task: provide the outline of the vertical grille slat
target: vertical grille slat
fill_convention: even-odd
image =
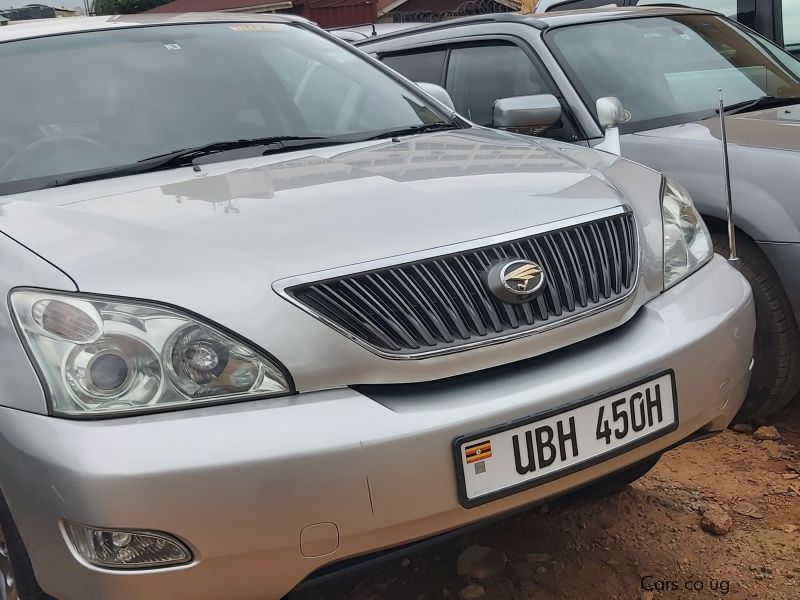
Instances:
[[[479,272],[475,270],[469,260],[463,256],[456,256],[454,258],[457,265],[470,283],[480,301],[486,315],[486,320],[484,324],[487,329],[491,328],[498,332],[502,330],[499,316],[486,291],[479,276]]]
[[[421,340],[427,345],[435,345],[435,340],[430,334],[422,322],[416,316],[402,297],[395,289],[393,285],[382,277],[378,280],[376,275],[368,276],[367,279],[376,289],[384,289],[386,296],[396,308],[395,318],[406,320],[408,322],[407,331],[415,335],[415,339]]]
[[[585,307],[587,302],[587,295],[586,290],[585,277],[582,269],[572,240],[567,232],[561,232],[558,233],[558,238],[565,250],[565,254],[569,261],[570,270],[573,275],[574,285],[573,289],[577,291],[576,303],[581,307]]]
[[[558,269],[557,275],[562,283],[560,287],[564,292],[564,297],[567,311],[571,312],[575,310],[575,296],[573,288],[573,283],[569,275],[569,270],[553,236],[547,236],[542,239],[553,257]]]
[[[392,270],[390,273],[399,285],[402,291],[406,293],[409,301],[413,305],[414,300],[422,304],[421,309],[417,311],[424,319],[421,321],[431,324],[432,328],[428,330],[434,337],[438,333],[442,340],[446,342],[453,342],[453,337],[437,312],[428,299],[428,297],[420,291],[413,280],[405,270]]]
[[[629,294],[635,284],[638,261],[635,222],[628,212],[543,233],[451,254],[332,279],[288,287],[286,292],[320,318],[376,352],[399,357],[448,351],[461,345],[553,325],[566,319],[620,300]],[[545,282],[543,291],[527,302],[511,304],[498,298],[487,287],[485,280],[487,271],[498,262],[517,259],[534,261],[544,270]]]
[[[469,339],[469,331],[466,324],[458,310],[452,302],[448,295],[443,289],[436,277],[432,277],[427,267],[423,264],[416,264],[413,268],[419,275],[421,280],[425,282],[427,288],[431,290],[435,300],[435,304],[440,305],[447,314],[450,321],[456,329],[459,338],[464,339]]]
[[[596,304],[599,300],[600,294],[599,281],[597,271],[597,265],[593,262],[591,247],[586,231],[581,229],[575,231],[579,241],[579,245],[582,253],[583,258],[582,262],[587,270],[589,278],[587,288],[590,300]]]
[[[326,292],[328,297],[332,300],[332,305],[349,309],[350,314],[354,316],[357,323],[360,323],[362,329],[368,331],[389,346],[402,347],[393,341],[364,313],[357,308],[345,297],[331,286],[327,285],[323,285],[319,288]]]
[[[380,310],[380,314],[386,327],[393,333],[393,338],[409,346],[414,346],[416,343],[413,337],[403,325],[393,317],[392,312],[384,302],[384,301],[371,292],[357,279],[354,279],[350,282],[342,281],[342,285],[351,290],[352,294],[359,297],[363,304],[375,306],[377,310]]]
[[[479,309],[475,304],[475,300],[467,290],[460,278],[458,278],[449,264],[445,261],[434,261],[433,265],[437,270],[452,292],[452,297],[461,299],[461,307],[466,313],[472,325],[472,330],[481,336],[486,335],[486,328],[480,316]]]
[[[589,229],[591,233],[597,249],[595,255],[599,260],[601,268],[602,280],[602,295],[609,296],[611,292],[610,267],[607,254],[607,249],[600,230],[596,223],[592,223]]]
[[[545,287],[545,292],[551,300],[551,311],[556,317],[562,314],[562,308],[561,295],[559,291],[559,287],[555,278],[555,272],[549,260],[536,239],[531,239],[527,241],[531,246],[537,256],[539,256],[539,264],[544,267],[547,283]]]

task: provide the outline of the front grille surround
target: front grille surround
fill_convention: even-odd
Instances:
[[[552,223],[467,242],[276,281],[273,287],[280,295],[355,342],[382,357],[393,359],[417,359],[467,350],[539,333],[582,319],[622,303],[635,291],[638,282],[640,249],[635,218],[629,207],[622,206]],[[549,280],[542,293],[526,304],[509,304],[495,299],[481,281],[484,270],[506,258],[532,259],[543,267]]]

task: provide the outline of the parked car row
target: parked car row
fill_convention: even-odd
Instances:
[[[606,491],[641,477],[667,449],[724,431],[744,402],[751,375],[756,320],[752,289],[740,272],[713,251],[714,240],[684,184],[706,204],[714,194],[688,177],[683,184],[644,165],[590,147],[619,125],[624,140],[651,138],[652,119],[688,120],[709,147],[702,169],[710,169],[720,151],[703,116],[714,112],[703,96],[688,114],[666,100],[652,107],[613,87],[572,86],[559,65],[574,57],[570,36],[602,36],[594,27],[618,27],[631,43],[665,44],[679,31],[712,74],[718,58],[703,46],[712,29],[730,59],[747,52],[756,94],[795,88],[787,66],[769,46],[748,46],[748,35],[705,13],[664,12],[628,21],[607,17],[488,18],[380,40],[370,48],[386,65],[297,17],[246,14],[136,15],[22,24],[0,30],[0,75],[4,113],[0,130],[0,317],[0,597],[26,600],[277,599],[294,589],[370,560],[587,486]],[[735,173],[749,160],[762,168],[761,208],[741,215],[743,224],[782,205],[778,177],[791,177],[788,159],[773,171],[769,160],[731,148]],[[437,87],[420,88],[386,66],[409,51],[437,77],[414,77],[448,86],[462,118]],[[610,109],[605,123],[588,107],[613,92],[628,102],[629,120]],[[750,101],[750,88],[732,72],[734,102]],[[681,89],[702,84],[682,70],[673,82]],[[748,113],[780,131],[772,112]],[[484,126],[550,133],[554,140]],[[475,71],[475,64],[492,64],[498,73]],[[549,36],[564,44],[558,61]],[[476,76],[497,87],[473,86]],[[416,44],[438,44],[437,55]],[[737,204],[744,185],[737,174]]]
[[[535,17],[509,14],[459,19],[367,38],[355,44],[414,81],[433,83],[446,88],[458,112],[478,124],[608,149],[607,130],[619,131],[622,155],[663,172],[686,187],[710,229],[717,250],[727,254],[726,206],[718,104],[720,88],[725,97],[732,183],[741,268],[753,287],[757,309],[756,360],[751,390],[741,414],[743,420],[773,414],[793,399],[800,389],[800,280],[795,276],[800,262],[800,209],[793,192],[800,184],[797,126],[800,116],[800,61],[741,26],[712,12],[674,7],[544,13]],[[536,110],[512,126],[496,120],[509,103]],[[601,109],[611,99],[619,99],[624,107],[623,120],[614,121],[613,113]]]

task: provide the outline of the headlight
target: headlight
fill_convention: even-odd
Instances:
[[[664,289],[670,287],[699,268],[713,257],[713,247],[709,232],[696,209],[688,192],[677,183],[667,179],[665,182],[662,199],[662,212],[664,243]]]
[[[91,417],[167,409],[179,406],[286,394],[292,392],[288,378],[274,361],[211,325],[171,309],[152,304],[18,289],[10,295],[11,306],[23,338],[42,376],[50,396],[53,412],[62,416]]]

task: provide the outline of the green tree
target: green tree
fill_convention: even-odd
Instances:
[[[123,14],[133,14],[143,12],[164,4],[172,0],[95,0],[94,5],[94,14],[100,15]]]

